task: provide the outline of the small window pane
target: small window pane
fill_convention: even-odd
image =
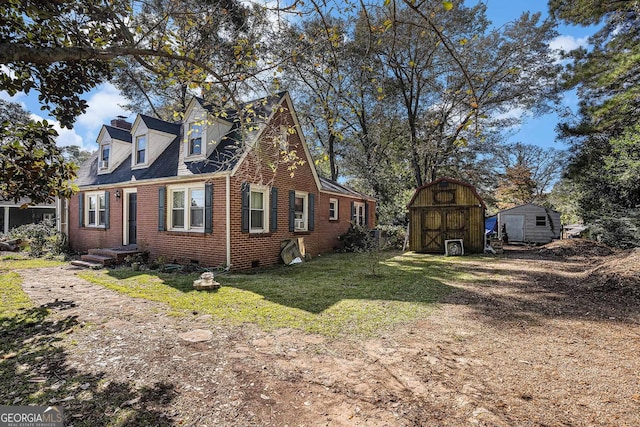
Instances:
[[[200,228],[204,226],[204,209],[202,208],[192,208],[191,211],[191,227],[200,227]]]
[[[302,213],[304,210],[304,198],[302,197],[295,197],[295,211],[298,212]]]
[[[184,191],[174,191],[173,194],[173,200],[172,204],[173,208],[184,208]]]
[[[202,150],[202,143],[201,145],[202,137],[202,124],[191,124],[189,134],[189,155],[196,155],[201,154]]]
[[[263,203],[263,193],[259,192],[251,192],[251,209],[263,209],[264,204]]]
[[[104,210],[100,210],[99,213],[99,221],[98,225],[104,225],[105,223],[106,216],[106,212]]]
[[[536,216],[536,226],[546,226],[546,217],[542,216]]]
[[[172,212],[172,227],[175,228],[184,228],[184,210],[182,209],[173,209]]]
[[[99,209],[105,209],[106,204],[105,203],[105,196],[99,196]]]
[[[109,146],[103,146],[102,149],[102,153],[101,160],[106,161],[110,160],[109,159],[109,156],[110,150]]]
[[[254,229],[263,229],[264,227],[264,220],[263,211],[257,210],[252,210],[251,213],[251,228]]]
[[[191,206],[194,207],[204,207],[204,190],[192,190],[191,193]]]
[[[331,200],[329,206],[329,218],[332,219],[337,219],[338,215],[337,208],[337,200]]]
[[[146,137],[142,136],[137,138],[136,157],[136,163],[143,163],[145,162],[146,142]]]
[[[93,225],[97,224],[96,223],[96,212],[94,211],[89,211],[89,217],[88,224]]]
[[[94,196],[90,196],[89,199],[89,210],[95,210],[96,206],[96,197]]]

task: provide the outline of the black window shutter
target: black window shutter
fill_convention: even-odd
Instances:
[[[165,213],[166,191],[166,187],[162,186],[158,188],[158,231],[165,231]]]
[[[355,202],[353,201],[352,200],[350,205],[351,209],[351,221],[356,221],[356,217]]]
[[[315,194],[309,194],[308,197],[308,210],[309,208],[308,217],[308,230],[310,231],[314,231],[315,211]]]
[[[104,195],[105,199],[105,229],[109,229],[110,227],[110,193],[109,191],[105,191]]]
[[[205,186],[205,233],[209,233],[209,234],[213,232],[213,183],[206,183]]]
[[[364,216],[365,214],[364,221],[364,225],[367,226],[369,225],[369,204],[366,202],[364,202]]]
[[[79,227],[83,228],[85,224],[84,221],[84,193],[79,193],[78,196],[78,202],[79,222]]]
[[[289,194],[289,231],[294,233],[295,229],[295,191],[290,189]]]
[[[275,186],[271,188],[270,203],[270,231],[273,232],[277,230],[277,218],[278,190]]]
[[[249,214],[250,198],[250,194],[249,189],[250,187],[248,183],[243,183],[241,192],[242,204],[242,233],[249,233]]]

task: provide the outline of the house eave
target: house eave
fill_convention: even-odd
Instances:
[[[116,183],[80,186],[79,187],[80,191],[89,191],[116,188],[124,188],[142,185],[148,185],[181,182],[190,182],[205,181],[209,179],[226,177],[230,175],[230,171],[226,171],[220,172],[202,174],[188,175],[184,175],[168,177],[139,180],[122,181]]]
[[[363,200],[375,202],[377,201],[377,199],[364,195],[355,195],[337,192],[321,189],[320,192],[326,194],[332,195],[340,197],[344,197],[353,199],[358,200]]]

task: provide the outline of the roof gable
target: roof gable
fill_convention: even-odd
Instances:
[[[447,177],[443,177],[429,183],[423,185],[415,190],[414,194],[411,199],[407,205],[407,207],[411,207],[414,203],[420,192],[425,189],[434,186],[436,186],[444,182],[452,183],[469,188],[471,191],[480,202],[483,208],[486,209],[486,205],[484,201],[477,192],[474,186],[468,183],[462,181]]]

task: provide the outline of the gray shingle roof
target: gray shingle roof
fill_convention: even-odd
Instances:
[[[178,135],[180,134],[181,124],[168,122],[148,116],[140,114],[140,119],[144,122],[148,129],[156,130],[171,134]]]
[[[113,127],[114,126],[105,125],[104,127],[107,132],[111,137],[113,139],[120,140],[118,141],[132,142],[132,138],[130,132],[130,131],[124,129]]]
[[[88,186],[114,184],[129,182],[134,178],[136,181],[177,176],[180,159],[180,146],[182,127],[181,123],[170,123],[145,115],[140,115],[140,119],[144,122],[147,128],[177,135],[168,147],[148,168],[131,170],[131,156],[124,160],[115,170],[110,173],[98,175],[98,152],[94,153],[80,168],[76,182],[77,186]],[[248,143],[259,134],[259,126],[253,126],[253,130],[242,132],[238,110],[225,110],[226,115],[223,119],[233,123],[232,128],[223,138],[206,160],[196,161],[185,161],[183,166],[193,174],[205,174],[228,171],[235,167],[241,156],[239,150],[247,146],[243,139]],[[245,118],[247,114],[251,116],[251,123],[258,125],[266,122],[273,111],[274,107],[280,103],[285,93],[283,92],[276,95],[240,104]],[[131,142],[131,135],[128,131],[110,126],[105,126],[111,137],[120,140]],[[205,109],[212,113],[219,111],[212,106],[203,104],[204,100],[196,98]]]
[[[371,197],[347,187],[329,179],[323,177],[319,177],[320,182],[322,190],[337,193],[342,194],[353,197],[372,200]]]

